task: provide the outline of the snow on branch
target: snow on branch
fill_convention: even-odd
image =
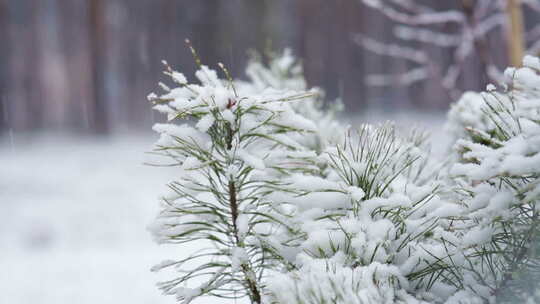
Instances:
[[[417,28],[409,26],[397,25],[399,26],[394,27],[394,35],[398,38],[409,41],[415,41],[424,43],[431,44],[441,47],[454,47],[460,44],[461,40],[461,36],[459,35],[449,34],[438,32],[432,30],[421,28]]]
[[[431,24],[454,23],[463,23],[466,19],[463,13],[458,11],[432,12],[428,12],[413,14],[404,13],[389,5],[385,5],[381,0],[362,0],[362,2],[368,6],[378,10],[388,18],[394,21],[410,25],[427,25]]]
[[[395,44],[385,44],[377,41],[377,40],[367,37],[363,35],[354,35],[354,41],[358,44],[362,46],[366,49],[376,54],[383,56],[387,56],[396,58],[405,59],[416,63],[423,64],[428,63],[428,58],[426,54],[422,51],[412,48],[402,46]]]
[[[506,82],[502,89],[490,84],[483,93],[467,93],[450,109],[447,127],[454,140],[454,152],[457,157],[449,172],[453,184],[460,189],[456,198],[466,202],[464,210],[468,220],[456,222],[456,229],[463,230],[462,239],[466,240],[463,255],[471,267],[463,269],[478,283],[486,288],[485,300],[494,297],[498,303],[537,303],[540,274],[540,257],[537,250],[540,232],[540,218],[538,214],[540,199],[540,150],[538,145],[540,137],[540,109],[538,85],[540,81],[540,58],[527,56],[523,60],[523,68],[508,68],[505,72]]]
[[[429,13],[433,11],[430,7],[418,4],[413,0],[391,0],[391,4],[392,3],[403,8],[412,13]]]
[[[423,67],[418,68],[409,70],[404,73],[397,75],[379,74],[371,74],[366,76],[366,83],[371,86],[380,86],[382,87],[394,85],[396,84],[404,86],[408,86],[420,81],[426,80],[429,76],[428,68]]]
[[[165,63],[172,85],[160,85],[164,92],[147,96],[157,111],[167,115],[169,122],[154,125],[154,130],[160,134],[155,152],[165,157],[168,165],[177,167],[176,179],[168,184],[169,190],[161,199],[160,211],[150,229],[156,241],[198,249],[175,260],[167,260],[153,267],[152,271],[171,270],[175,277],[158,284],[165,294],[173,296],[182,304],[187,304],[205,295],[255,304],[370,304],[387,303],[422,304],[505,303],[508,299],[530,304],[540,286],[540,207],[540,58],[528,56],[523,59],[523,68],[508,68],[504,74],[506,82],[499,88],[491,84],[482,93],[468,92],[450,110],[447,126],[453,145],[446,162],[430,155],[426,134],[414,130],[407,135],[396,129],[392,123],[346,127],[334,117],[334,111],[325,112],[321,106],[320,90],[307,90],[301,67],[288,51],[264,64],[255,58],[247,66],[248,81],[234,80],[222,64],[219,71],[202,65],[193,49],[198,66],[193,83]],[[456,65],[448,69],[448,85],[452,86],[460,67]],[[420,67],[416,75],[406,75],[405,81],[428,76]]]

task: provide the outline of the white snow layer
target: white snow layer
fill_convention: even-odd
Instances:
[[[28,303],[55,304],[73,303],[82,304],[116,304],[120,303],[145,304],[175,303],[175,298],[162,296],[155,283],[163,279],[163,275],[150,272],[151,267],[168,257],[184,257],[195,248],[160,247],[153,242],[146,228],[159,208],[156,202],[175,172],[167,169],[147,166],[143,164],[148,158],[144,152],[150,151],[155,135],[139,137],[127,136],[108,139],[85,139],[59,135],[19,136],[15,134],[12,139],[0,137],[0,204],[2,219],[0,223],[0,303],[24,304]],[[203,299],[193,303],[228,303],[218,299]]]

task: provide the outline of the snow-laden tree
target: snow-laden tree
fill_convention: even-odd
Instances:
[[[308,88],[306,81],[304,77],[302,65],[292,54],[291,49],[285,49],[281,54],[272,52],[266,55],[268,58],[268,65],[263,64],[261,56],[254,53],[248,63],[246,70],[248,81],[237,80],[235,83],[237,90],[246,94],[255,94],[266,89],[271,88],[282,90],[304,91],[317,92],[302,102],[291,104],[291,107],[299,114],[313,121],[317,126],[317,131],[309,134],[300,134],[297,139],[309,148],[319,152],[323,150],[329,143],[335,143],[342,139],[343,131],[344,126],[338,122],[338,116],[342,110],[342,104],[340,100],[333,102],[325,108],[324,101],[324,91],[319,88]]]
[[[458,198],[462,203],[462,219],[455,224],[463,241],[459,246],[469,265],[463,272],[472,278],[470,289],[475,285],[479,295],[485,298],[496,297],[498,302],[507,301],[522,301],[540,289],[540,255],[537,250],[540,239],[540,223],[538,202],[540,193],[540,59],[528,55],[523,62],[523,68],[508,68],[505,73],[507,80],[503,88],[499,90],[493,85],[489,85],[486,92],[479,94],[468,93],[450,110],[448,126],[455,138],[456,162],[451,169],[449,178],[455,183]]]
[[[209,295],[230,298],[249,297],[252,303],[261,303],[266,292],[264,282],[265,270],[275,266],[279,270],[279,257],[269,242],[280,219],[271,218],[272,202],[267,198],[269,193],[280,190],[284,183],[280,181],[280,176],[310,170],[313,152],[306,149],[294,139],[298,133],[314,132],[317,128],[314,123],[293,111],[291,104],[314,94],[310,92],[283,91],[267,87],[249,95],[237,90],[231,78],[223,80],[218,78],[217,72],[201,64],[196,56],[200,69],[194,74],[201,84],[188,83],[184,76],[168,67],[166,73],[175,82],[176,88],[161,87],[167,92],[161,95],[152,94],[148,97],[155,105],[155,109],[168,115],[170,123],[154,125],[154,130],[161,134],[156,150],[169,158],[171,166],[179,167],[179,178],[169,184],[171,192],[162,198],[162,209],[151,229],[158,242],[181,244],[193,242],[208,245],[184,259],[167,261],[155,266],[154,270],[174,266],[180,277],[159,284],[166,294],[174,294],[184,304],[201,295]],[[179,125],[171,122],[178,119],[189,120]],[[228,75],[227,70],[222,66],[223,74]]]
[[[447,265],[444,261],[445,243],[448,234],[443,216],[454,207],[437,196],[438,183],[424,178],[432,175],[426,173],[427,153],[418,146],[423,142],[419,134],[409,137],[399,137],[392,126],[387,124],[379,127],[364,125],[357,132],[350,131],[344,142],[327,148],[320,156],[320,162],[325,164],[319,176],[292,175],[290,185],[298,194],[288,199],[282,198],[289,193],[279,193],[281,200],[292,206],[291,220],[295,251],[290,260],[297,265],[298,270],[277,276],[272,282],[271,287],[280,303],[414,303],[448,297],[451,292],[457,290],[448,282],[435,280]]]
[[[168,66],[165,73],[176,83],[174,89],[162,84],[165,94],[148,96],[156,109],[169,117],[169,124],[155,124],[154,129],[161,134],[156,150],[170,161],[165,165],[178,166],[179,178],[169,184],[170,193],[163,197],[160,212],[151,229],[158,242],[181,244],[196,242],[201,248],[185,259],[165,261],[153,269],[174,268],[177,277],[159,284],[166,294],[175,295],[184,304],[200,296],[215,296],[232,299],[248,298],[252,303],[300,304],[417,303],[495,303],[520,296],[524,299],[534,295],[540,276],[540,256],[536,252],[540,229],[536,204],[540,195],[540,59],[526,56],[523,68],[506,70],[507,83],[500,91],[490,85],[485,93],[468,93],[450,110],[448,126],[454,147],[449,165],[430,157],[426,134],[414,130],[410,135],[399,134],[391,123],[376,126],[344,127],[335,117],[335,111],[324,114],[320,89],[308,90],[297,61],[286,52],[272,58],[267,66],[255,59],[247,66],[248,81],[233,80],[224,66],[220,65],[221,74],[201,64],[195,75],[200,84],[188,83],[185,77]]]

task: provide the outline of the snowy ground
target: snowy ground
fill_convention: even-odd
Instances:
[[[161,260],[182,256],[192,248],[157,247],[152,241],[145,228],[157,211],[157,198],[164,189],[164,184],[174,177],[174,170],[144,166],[145,151],[149,151],[155,137],[150,135],[138,136],[121,136],[97,139],[55,135],[15,136],[0,138],[0,274],[0,303],[21,304],[57,304],[72,303],[113,304],[174,303],[174,298],[162,296],[154,285],[159,276],[148,271],[150,267]],[[431,129],[436,134],[440,134],[441,117],[404,114],[389,118],[398,120],[398,126],[409,127],[414,123]],[[205,298],[202,303],[219,303]],[[443,137],[436,135],[437,143],[443,142]]]
[[[0,205],[2,217],[0,230],[0,303],[104,303],[174,303],[174,299],[161,296],[154,286],[157,276],[148,271],[151,265],[170,255],[170,249],[155,246],[145,228],[157,210],[157,197],[165,182],[173,176],[164,170],[143,166],[144,152],[150,150],[151,137],[112,139],[82,139],[73,137],[55,136],[22,137],[16,135],[12,138],[4,138],[0,145]]]

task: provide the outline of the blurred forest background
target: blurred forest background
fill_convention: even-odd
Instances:
[[[358,34],[388,43],[394,41],[393,22],[359,0],[294,0],[288,1],[256,0],[0,0],[0,131],[25,131],[56,129],[96,133],[146,129],[156,119],[146,98],[148,93],[157,89],[157,81],[163,80],[161,60],[165,59],[175,68],[189,76],[196,68],[189,50],[185,47],[184,39],[189,37],[206,64],[213,66],[222,61],[236,77],[242,77],[250,48],[262,52],[269,48],[279,50],[289,46],[304,63],[306,76],[310,85],[324,87],[329,101],[340,96],[351,113],[390,109],[394,111],[444,111],[453,98],[445,93],[439,81],[424,81],[405,86],[377,87],[365,85],[365,76],[371,73],[400,74],[410,70],[412,63],[404,59],[381,56],[368,51],[354,39]],[[463,89],[482,89],[488,81],[482,74],[482,62],[473,55],[462,62],[463,75],[456,80]],[[489,49],[492,63],[501,68],[508,64],[503,31],[503,27],[485,33],[484,47]],[[461,11],[474,0],[426,1],[434,9]],[[445,65],[452,60],[452,50],[433,48],[431,59],[435,64]],[[527,25],[536,24],[540,19],[525,9]],[[443,33],[455,31],[452,24],[436,24],[437,29]],[[408,41],[405,46],[416,47],[419,42]]]

